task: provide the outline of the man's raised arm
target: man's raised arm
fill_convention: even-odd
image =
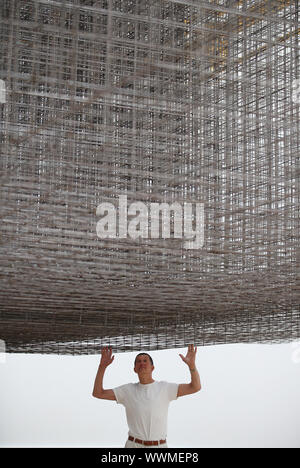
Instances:
[[[97,398],[111,400],[116,400],[115,394],[112,389],[103,389],[103,379],[106,368],[113,362],[114,358],[112,355],[112,348],[104,347],[101,351],[101,359],[96,376],[92,395]]]
[[[177,397],[183,396],[198,392],[201,388],[200,377],[196,367],[195,361],[196,357],[197,347],[194,348],[194,345],[188,345],[188,351],[185,357],[179,353],[179,355],[184,362],[188,365],[191,375],[191,382],[188,384],[179,384],[178,388]]]

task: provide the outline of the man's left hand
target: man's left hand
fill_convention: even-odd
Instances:
[[[179,355],[184,362],[188,365],[190,369],[195,368],[195,361],[196,357],[197,347],[193,347],[195,346],[192,344],[190,345],[188,345],[188,349],[187,353],[185,357],[181,354],[179,354]]]

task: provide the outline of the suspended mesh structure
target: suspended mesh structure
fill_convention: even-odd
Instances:
[[[299,117],[300,95],[299,44],[299,0],[189,0],[67,0],[2,0],[0,34],[1,189],[0,302],[0,337],[8,352],[84,354],[98,353],[102,345],[111,345],[115,352],[183,347],[190,343],[201,345],[252,342],[281,342],[299,339]],[[184,230],[189,224],[198,235],[198,242],[187,236]]]

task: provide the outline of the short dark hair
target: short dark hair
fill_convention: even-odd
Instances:
[[[136,360],[138,356],[143,355],[147,355],[149,358],[152,366],[153,364],[153,360],[151,356],[147,353],[142,353],[144,352],[140,353],[136,356],[134,363],[134,365],[136,364]]]

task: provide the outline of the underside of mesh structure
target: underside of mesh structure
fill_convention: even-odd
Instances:
[[[139,0],[1,0],[0,100],[1,122],[1,164],[0,337],[8,352],[82,354],[98,353],[102,345],[111,345],[115,352],[183,347],[190,343],[198,345],[251,342],[283,342],[300,338],[299,277],[299,118],[300,93],[298,0],[213,0]],[[201,246],[186,248],[184,211],[189,204],[193,229],[201,228]],[[166,208],[151,218],[151,204],[162,207]],[[99,207],[115,207],[115,218],[107,216],[114,211],[100,211]],[[119,221],[113,236],[110,232],[110,220]],[[96,229],[105,220],[106,237]],[[160,225],[159,235],[154,235],[149,227]],[[121,211],[120,200],[126,199],[128,209]],[[175,217],[174,202],[181,213],[181,218]],[[181,237],[177,231],[179,218],[183,227]],[[169,224],[170,232],[162,230]]]

